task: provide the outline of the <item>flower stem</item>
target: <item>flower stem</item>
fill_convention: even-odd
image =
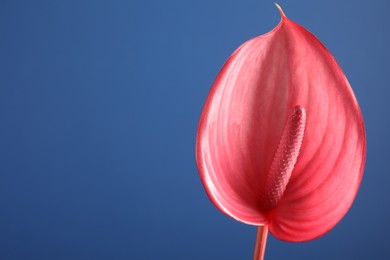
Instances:
[[[254,253],[253,260],[264,260],[265,251],[268,233],[268,225],[263,225],[265,226],[259,226],[257,230],[256,240],[255,244],[255,248]]]

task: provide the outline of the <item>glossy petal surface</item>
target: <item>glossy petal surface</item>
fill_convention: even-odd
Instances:
[[[283,16],[280,24],[269,33],[249,40],[237,49],[226,62],[216,78],[205,103],[198,127],[196,149],[197,163],[201,178],[208,195],[213,202],[222,212],[242,222],[255,225],[268,224],[272,234],[280,239],[288,241],[304,241],[316,238],[330,230],[346,213],[354,200],[362,177],[365,158],[365,134],[362,116],[352,90],[342,71],[328,51],[310,32]],[[296,107],[301,107],[305,113],[304,131],[297,158],[293,161],[291,175],[287,177],[287,185],[276,204],[268,208],[262,194],[268,192],[266,182],[272,172],[272,166],[285,129]]]

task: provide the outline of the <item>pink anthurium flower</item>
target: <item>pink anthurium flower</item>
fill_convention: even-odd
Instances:
[[[247,41],[234,52],[226,62],[216,78],[205,103],[198,126],[196,146],[196,157],[201,179],[208,195],[217,208],[232,218],[245,223],[259,226],[254,259],[263,259],[267,229],[277,238],[287,241],[307,241],[323,235],[335,226],[348,211],[356,195],[363,173],[366,149],[365,131],[361,111],[348,81],[334,58],[319,40],[304,28],[288,19],[278,5],[282,18],[278,26],[270,32]]]

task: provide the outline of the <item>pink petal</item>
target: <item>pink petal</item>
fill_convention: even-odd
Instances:
[[[201,178],[209,197],[222,212],[242,222],[255,225],[269,224],[270,232],[279,239],[290,241],[303,241],[315,238],[330,230],[346,213],[354,200],[362,177],[365,158],[365,134],[362,116],[352,90],[342,71],[326,48],[310,33],[302,27],[287,19],[282,13],[282,20],[278,26],[269,33],[247,41],[232,54],[219,73],[211,89],[203,109],[198,128],[196,150],[197,162]],[[269,179],[275,179],[272,169],[278,162],[277,156],[283,153],[283,140],[295,107],[299,107],[306,113],[305,121],[298,122],[304,129],[303,139],[290,141],[299,144],[294,151],[295,155],[287,151],[290,162],[284,175],[283,184],[275,203],[269,203],[263,194],[270,193]]]

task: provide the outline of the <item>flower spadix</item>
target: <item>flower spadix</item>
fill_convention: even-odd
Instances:
[[[259,226],[268,225],[270,232],[277,238],[288,241],[306,241],[322,235],[336,225],[349,209],[355,197],[362,177],[366,151],[363,119],[356,99],[345,76],[333,57],[320,41],[304,28],[288,19],[280,9],[282,18],[278,26],[267,34],[253,38],[242,45],[230,56],[215,79],[204,106],[198,126],[196,149],[197,163],[201,178],[208,195],[217,208],[231,217],[242,222]]]

